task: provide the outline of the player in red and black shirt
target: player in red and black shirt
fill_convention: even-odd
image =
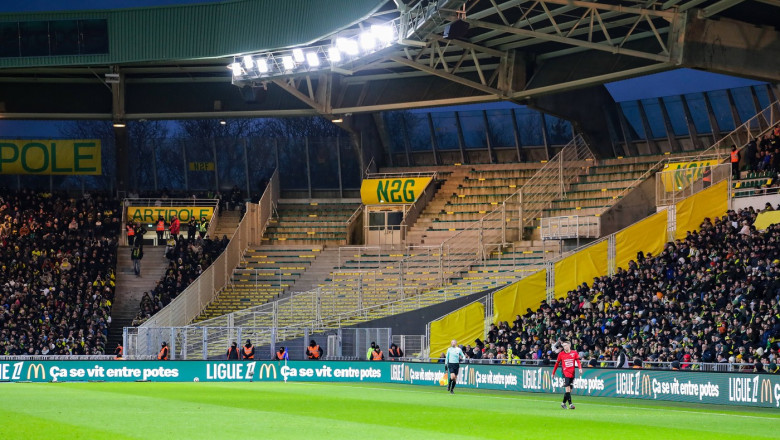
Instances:
[[[560,406],[564,409],[567,409],[567,400],[569,405],[568,409],[575,409],[571,399],[571,393],[573,384],[575,377],[575,364],[579,369],[579,373],[582,374],[582,367],[578,353],[571,350],[571,344],[568,342],[563,342],[563,351],[559,353],[553,370],[553,377],[558,367],[561,364],[564,381],[565,392],[562,405]]]

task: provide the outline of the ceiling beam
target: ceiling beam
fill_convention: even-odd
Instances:
[[[465,78],[438,70],[425,65],[420,64],[402,57],[392,57],[392,60],[399,63],[407,66],[451,81],[457,83],[497,96],[501,96],[501,92],[499,90]]]
[[[702,17],[707,18],[711,17],[732,7],[744,2],[744,0],[722,0],[717,2],[702,9],[701,12]]]
[[[465,20],[473,26],[490,29],[501,30],[505,32],[528,36],[559,43],[575,46],[579,46],[615,54],[619,54],[661,62],[665,62],[669,61],[669,56],[648,53],[630,49],[621,48],[613,45],[602,43],[597,43],[549,34],[539,33],[534,31],[523,29],[519,29],[507,26],[495,24],[477,20],[469,20]]]

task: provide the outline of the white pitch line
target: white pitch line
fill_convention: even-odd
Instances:
[[[680,409],[670,408],[656,408],[641,406],[634,406],[633,408],[652,411],[672,411],[680,413],[703,415],[736,417],[769,420],[778,420],[778,417],[766,416],[758,416],[706,411],[695,411]],[[350,385],[344,384],[329,384],[319,383],[320,385],[377,390],[388,390],[409,393],[407,392],[426,394],[440,394],[435,392],[418,390],[402,390],[398,389]],[[513,400],[519,398],[528,401],[549,403],[552,400],[547,400],[528,398],[523,395],[518,395],[518,397],[505,397],[485,394],[478,396],[480,398],[489,398],[505,400]],[[583,405],[595,405],[599,406],[625,409],[626,407],[622,405],[617,405],[591,402]],[[303,385],[309,385],[312,383],[296,382],[288,382],[288,384]],[[579,397],[585,397],[598,398],[598,396],[576,396]],[[465,394],[468,396],[476,397],[471,395]],[[654,401],[658,403],[664,401]],[[396,385],[405,385],[403,384],[393,384]]]

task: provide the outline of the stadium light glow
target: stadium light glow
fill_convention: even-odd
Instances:
[[[330,60],[332,63],[336,63],[340,62],[342,58],[340,50],[336,47],[330,47],[328,50],[328,56]]]
[[[359,40],[360,42],[360,47],[365,51],[371,51],[375,48],[376,44],[376,40],[373,34],[369,32],[364,32],[360,34]]]
[[[266,81],[271,78],[302,74],[320,70],[343,69],[349,70],[362,63],[361,58],[380,52],[401,43],[399,36],[403,33],[400,22],[395,20],[382,24],[375,24],[363,27],[361,31],[354,29],[341,31],[337,34],[332,36],[330,41],[317,45],[296,47],[236,56],[228,67],[233,73],[233,84],[242,86],[250,82],[254,88],[258,81]]]
[[[303,50],[299,48],[296,48],[292,50],[293,57],[296,63],[303,63],[305,60]]]
[[[308,52],[306,55],[306,60],[309,67],[317,67],[320,65],[320,61],[319,57],[316,52]]]
[[[395,39],[393,27],[389,25],[371,25],[371,34],[379,41],[384,45],[387,45],[393,42]]]
[[[359,50],[357,42],[351,39],[340,37],[342,38],[337,38],[336,42],[336,46],[339,50],[347,55],[354,56],[359,55]]]
[[[254,65],[254,61],[252,57],[249,55],[245,55],[243,58],[243,63],[244,67],[247,71],[252,69]]]
[[[283,66],[286,71],[290,71],[294,69],[295,65],[292,57],[290,56],[283,56],[282,58],[282,62]]]
[[[268,63],[267,59],[257,59],[256,63],[257,65],[258,71],[261,73],[268,73],[269,69]]]

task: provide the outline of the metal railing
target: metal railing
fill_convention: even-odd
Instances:
[[[595,162],[595,157],[582,137],[578,134],[555,156],[546,164],[512,196],[504,202],[517,209],[518,214],[519,228],[521,232],[525,226],[531,226],[536,218],[542,217],[543,210],[549,207],[555,201],[565,198],[569,184],[578,177],[582,168],[592,166]]]
[[[261,238],[271,216],[272,209],[276,202],[273,197],[275,187],[278,187],[278,172],[275,172],[258,204],[247,203],[246,213],[239,224],[222,254],[192,283],[165,307],[144,323],[141,327],[180,326],[189,324],[194,318],[198,316],[207,305],[216,298],[219,291],[229,284],[233,272],[239,264],[248,246],[260,244]]]
[[[601,229],[601,219],[597,216],[576,216],[542,217],[540,231],[542,240],[558,240],[576,238],[599,238]]]
[[[742,150],[751,140],[763,135],[780,122],[780,101],[775,101],[768,106],[707,149],[697,156],[700,157],[716,157],[721,160],[728,159],[732,146],[736,146],[738,150]]]
[[[672,205],[685,198],[689,197],[722,181],[729,180],[729,187],[731,189],[732,165],[729,163],[715,165],[664,171],[656,173],[656,206],[665,206]]]
[[[290,360],[301,360],[307,358],[306,349],[312,339],[321,347],[324,359],[364,359],[372,341],[377,343],[386,354],[392,339],[392,331],[388,328],[363,328],[317,329],[302,327],[288,327],[284,328],[241,326],[219,327],[189,327],[178,327],[124,328],[124,338],[128,341],[124,349],[130,359],[147,358],[158,352],[163,341],[169,346],[171,360],[192,360],[225,359],[228,347],[235,342],[239,348],[243,346],[246,340],[250,340],[255,348],[255,360],[270,360],[278,348],[285,347]]]

